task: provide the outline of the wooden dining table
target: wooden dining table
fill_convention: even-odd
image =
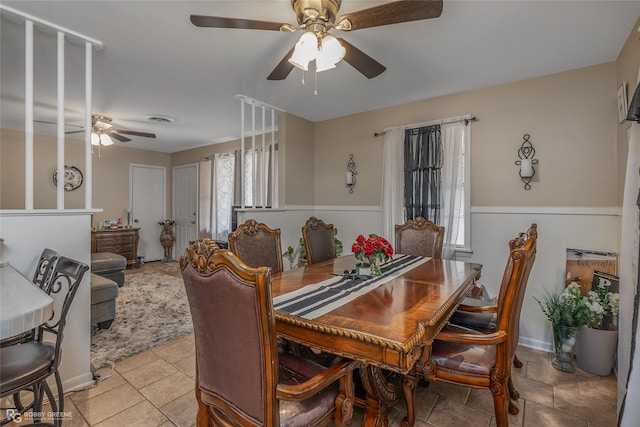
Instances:
[[[431,343],[479,277],[482,268],[481,264],[427,258],[394,273],[384,270],[377,285],[325,313],[321,312],[310,315],[292,314],[275,303],[319,284],[321,289],[329,280],[354,269],[357,261],[354,256],[343,256],[325,262],[276,274],[272,278],[272,288],[278,333],[281,337],[314,350],[340,356],[361,362],[360,375],[367,396],[357,402],[366,408],[362,426],[387,426],[389,408],[401,395],[414,392],[416,380],[411,374],[417,361],[425,354],[428,358]],[[414,420],[405,420],[410,426]]]

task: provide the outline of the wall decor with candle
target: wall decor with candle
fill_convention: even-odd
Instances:
[[[356,169],[356,165],[352,154],[351,153],[347,165],[346,180],[345,180],[347,188],[349,189],[349,193],[353,194],[353,188],[356,183],[356,176],[358,173]]]
[[[516,165],[520,166],[519,171],[519,175],[524,184],[525,191],[531,189],[530,183],[535,173],[534,165],[538,165],[538,160],[534,158],[535,156],[535,150],[532,145],[529,134],[525,134],[523,137],[523,141],[517,153],[519,158],[515,163]]]

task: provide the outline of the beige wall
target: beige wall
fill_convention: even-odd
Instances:
[[[627,91],[628,103],[630,103],[637,85],[640,84],[638,77],[640,73],[640,34],[637,30],[640,26],[640,18],[638,18],[635,25],[631,30],[627,40],[617,59],[617,82],[616,89],[623,82],[627,83]],[[618,152],[617,165],[618,169],[617,182],[617,200],[618,206],[622,206],[628,149],[627,131],[632,123],[626,121],[617,125],[617,148]]]
[[[287,205],[313,205],[314,162],[313,154],[314,146],[314,127],[313,123],[288,113],[280,113],[278,117],[278,130],[275,134],[275,139],[278,144],[279,162],[278,178],[279,190],[279,202],[281,208]],[[198,159],[216,153],[226,153],[240,148],[240,140],[234,140],[227,143],[213,144],[172,154],[172,166],[178,166],[193,163],[197,163]],[[250,148],[251,138],[245,138],[245,147]],[[262,141],[262,136],[256,138],[256,145],[260,145]],[[267,144],[271,142],[270,134],[266,139]]]
[[[126,222],[126,212],[129,207],[129,168],[131,163],[167,167],[167,212],[171,212],[171,154],[135,149],[113,145],[108,147],[103,147],[99,156],[96,148],[93,157],[93,181],[92,202],[93,208],[103,209],[102,213],[94,215],[93,226],[107,218],[120,218]],[[24,209],[24,132],[1,129],[0,134],[0,209]],[[52,174],[56,167],[56,138],[51,136],[36,135],[34,139],[34,209],[56,209],[56,189],[52,180]],[[68,138],[65,143],[65,164],[76,166],[84,173],[84,154],[83,141]],[[65,193],[65,209],[84,208],[84,185],[77,190]]]
[[[614,189],[616,185],[616,63],[605,63],[600,65],[403,105],[316,123],[315,130],[315,205],[379,205],[381,190],[382,137],[374,138],[374,132],[381,132],[386,128],[468,114],[476,115],[480,120],[472,124],[471,173],[471,206],[615,206],[617,201]],[[530,134],[539,164],[530,191],[525,191],[514,162],[524,134]],[[353,152],[358,170],[358,179],[353,195],[349,195],[344,187],[344,174],[349,153]]]
[[[283,137],[284,147],[284,164],[280,164],[284,187],[284,198],[286,206],[297,205],[312,205],[314,201],[314,185],[317,179],[314,169],[314,147],[317,143],[314,138],[314,123],[290,114],[285,114],[283,124],[284,133]]]

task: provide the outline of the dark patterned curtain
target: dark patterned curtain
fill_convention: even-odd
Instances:
[[[439,225],[440,221],[440,208],[441,174],[443,159],[443,153],[440,124],[405,130],[404,153],[404,201],[405,219],[413,219],[420,216]]]

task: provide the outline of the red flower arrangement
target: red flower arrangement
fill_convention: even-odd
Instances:
[[[352,251],[358,260],[363,261],[366,257],[372,265],[376,260],[380,265],[391,258],[393,254],[393,249],[391,244],[384,238],[371,233],[367,239],[363,235],[359,235],[352,246]]]

